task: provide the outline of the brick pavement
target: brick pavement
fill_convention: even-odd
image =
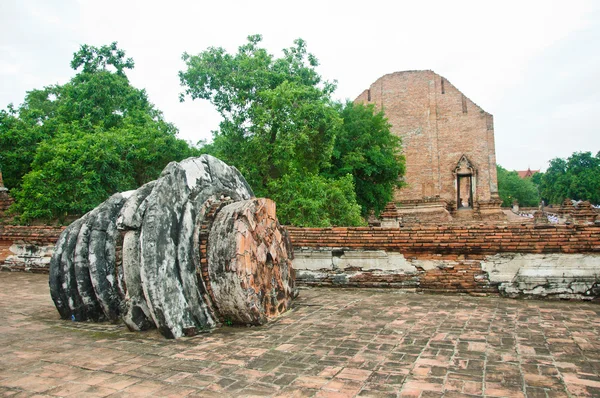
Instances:
[[[21,273],[0,273],[0,393],[4,396],[73,396],[94,397],[177,396],[224,397],[230,396],[333,397],[363,396],[384,397],[553,397],[600,396],[600,307],[594,303],[525,301],[486,297],[422,295],[391,290],[313,288],[302,290],[294,309],[273,323],[263,327],[225,327],[212,333],[178,340],[166,340],[156,332],[130,333],[121,325],[81,323],[60,320],[48,294],[47,276]]]

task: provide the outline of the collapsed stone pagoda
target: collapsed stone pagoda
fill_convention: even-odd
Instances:
[[[67,227],[61,235],[50,263],[50,288],[52,298],[62,318],[77,321],[123,320],[130,330],[144,330],[156,327],[167,338],[189,336],[225,323],[260,325],[287,310],[295,293],[292,247],[286,231],[277,221],[275,203],[267,199],[255,198],[252,190],[238,170],[211,156],[204,155],[168,164],[157,180],[148,183],[134,191],[118,193]]]

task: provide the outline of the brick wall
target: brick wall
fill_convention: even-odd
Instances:
[[[493,193],[497,193],[497,184],[493,121],[492,115],[486,112],[463,94],[446,79],[432,71],[406,71],[385,75],[376,81],[355,100],[355,102],[375,104],[378,109],[383,109],[392,126],[392,132],[402,138],[404,153],[406,157],[406,171],[405,180],[408,185],[395,193],[397,201],[414,200],[437,195],[448,201],[456,201],[455,177],[453,171],[462,155],[466,155],[476,169],[476,183],[475,201],[488,201]]]
[[[30,226],[22,226],[0,225],[0,265],[4,268],[12,270],[27,270],[37,272],[47,272],[47,268],[54,246],[64,227]]]
[[[508,225],[478,225],[464,226],[458,225],[436,226],[425,225],[408,227],[399,229],[370,227],[356,228],[302,228],[288,227],[295,248],[302,247],[320,248],[322,247],[337,248],[341,247],[356,250],[382,250],[406,253],[465,254],[494,254],[506,252],[531,253],[576,253],[591,252],[600,253],[600,226],[596,225]]]
[[[397,228],[366,227],[352,228],[288,228],[295,252],[294,264],[298,285],[360,287],[390,287],[434,292],[501,293],[511,296],[529,295],[568,298],[587,298],[600,296],[600,225],[477,225],[426,225]],[[64,228],[42,227],[0,226],[0,263],[5,259],[8,248],[17,243],[32,248],[53,245]],[[41,270],[44,265],[33,267],[23,264],[4,265],[11,269]],[[45,255],[46,265],[51,251],[37,250]]]
[[[600,253],[600,225],[508,225],[504,226],[486,225],[474,225],[470,226],[452,225],[442,226],[424,225],[401,228],[360,227],[352,228],[345,227],[333,228],[309,228],[287,227],[293,244],[295,248],[346,248],[350,250],[379,250],[399,252],[407,254],[447,254],[460,255],[493,254],[505,252],[532,253]],[[11,243],[20,241],[35,244],[54,244],[65,227],[27,226],[0,226],[0,242]]]
[[[14,203],[14,199],[5,191],[0,190],[0,216]]]
[[[532,296],[586,299],[600,295],[600,225],[550,225],[538,226],[530,225],[448,225],[442,226],[426,225],[397,228],[288,228],[295,250],[295,265],[298,285],[321,286],[372,287],[391,287],[433,292],[500,293],[510,296]]]
[[[60,234],[66,227],[35,226],[22,226],[0,225],[0,240],[5,241],[23,241],[32,243],[51,244],[55,244]]]

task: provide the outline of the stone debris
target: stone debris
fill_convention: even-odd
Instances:
[[[50,289],[52,298],[62,318],[78,321],[123,320],[130,330],[138,331],[156,327],[165,337],[174,338],[193,335],[225,323],[260,325],[288,309],[295,291],[292,264],[293,253],[287,232],[277,221],[274,202],[268,199],[257,199],[238,170],[209,155],[168,164],[157,180],[144,185],[135,191],[116,194],[65,229],[59,239],[50,263]]]

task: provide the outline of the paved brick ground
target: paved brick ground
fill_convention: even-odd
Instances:
[[[420,295],[390,290],[313,289],[302,290],[295,309],[268,326],[257,328],[224,328],[209,334],[174,341],[164,339],[155,332],[136,334],[127,332],[121,325],[78,323],[60,320],[49,297],[46,276],[20,273],[0,273],[0,393],[4,396],[127,396],[228,396],[341,397],[352,396],[467,397],[478,396],[501,397],[549,397],[600,396],[600,306],[591,303],[526,301],[484,297]]]

